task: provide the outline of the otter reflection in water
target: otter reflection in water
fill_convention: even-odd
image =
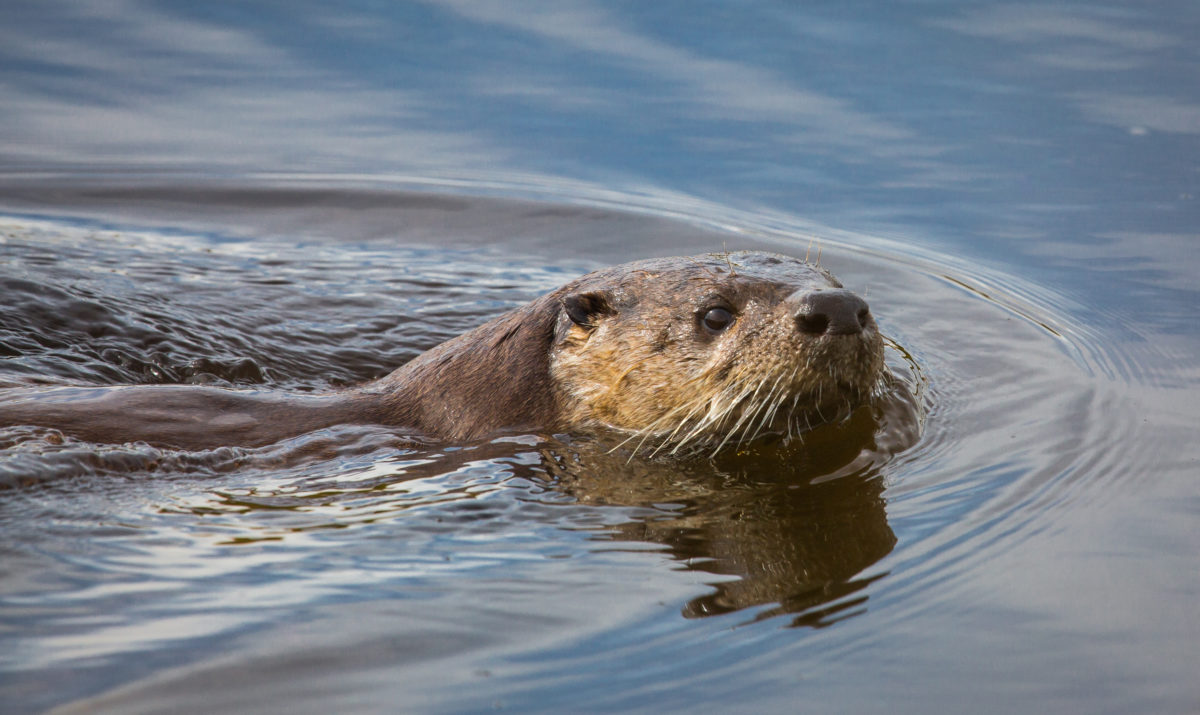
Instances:
[[[546,452],[543,463],[557,487],[583,503],[652,507],[655,512],[609,529],[613,541],[663,544],[672,558],[691,570],[729,578],[713,579],[711,592],[695,598],[682,607],[685,617],[707,617],[765,605],[754,616],[755,620],[793,613],[792,625],[821,627],[866,609],[866,586],[884,575],[869,568],[890,553],[897,540],[888,522],[881,469],[891,455],[917,438],[912,403],[901,393],[870,408],[859,409],[847,422],[819,427],[786,446],[774,444],[727,453],[712,461],[622,460],[602,449]]]
[[[315,396],[178,385],[107,387],[16,388],[0,391],[0,424],[50,427],[95,442],[134,442],[189,449],[263,445],[332,425],[354,423],[393,425],[451,441],[473,441],[505,431],[552,433],[610,433],[637,450],[655,453],[713,452],[769,434],[795,434],[845,416],[879,389],[884,374],[882,339],[866,303],[821,268],[790,257],[753,251],[640,261],[594,272],[424,353],[386,377],[356,388]]]

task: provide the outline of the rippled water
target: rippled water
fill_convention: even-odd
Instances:
[[[3,428],[5,495],[0,520],[5,536],[4,618],[11,634],[2,665],[30,703],[62,702],[132,682],[100,702],[114,708],[287,703],[354,683],[355,698],[378,705],[400,695],[444,710],[473,709],[493,700],[515,708],[565,706],[578,696],[607,709],[643,702],[661,687],[652,675],[670,652],[672,677],[684,668],[692,698],[713,678],[737,678],[739,685],[709,696],[740,699],[760,679],[803,673],[815,661],[879,647],[871,625],[828,643],[822,632],[858,621],[919,624],[928,610],[953,607],[1021,543],[1054,528],[1059,512],[1080,509],[1170,446],[1166,434],[1146,426],[1126,387],[1097,380],[1086,356],[1120,352],[1076,336],[1048,296],[1011,277],[972,275],[834,244],[821,247],[821,261],[871,301],[888,340],[897,398],[792,445],[767,444],[709,463],[631,462],[596,447],[537,436],[477,445],[423,445],[384,428],[336,427],[259,449],[228,448],[198,453],[87,443],[30,428]],[[196,382],[309,392],[375,378],[425,348],[593,267],[595,262],[548,258],[514,240],[504,250],[413,247],[404,237],[365,241],[255,239],[123,230],[10,216],[3,225],[5,305],[1,322],[6,384]],[[563,226],[637,224],[638,216],[559,207]],[[803,254],[801,239],[709,232],[700,241],[746,241]],[[462,213],[494,211],[497,202],[460,200]],[[611,692],[611,679],[633,670],[633,689]],[[692,226],[675,227],[681,250],[698,240]],[[547,206],[507,205],[515,216],[541,216]],[[1021,627],[1020,615],[1009,614],[996,626]],[[659,220],[646,216],[643,231],[663,230]],[[218,697],[206,685],[214,680],[229,684]]]
[[[84,442],[35,427],[0,427],[0,710],[5,712],[314,711],[510,711],[1193,712],[1200,706],[1194,675],[1200,621],[1198,285],[1196,11],[1188,4],[877,4],[831,7],[552,3],[520,12],[492,3],[195,6],[167,0],[113,5],[17,3],[0,8],[0,390],[48,384],[194,383],[313,393],[374,379],[437,343],[587,271],[633,258],[752,247],[814,257],[870,302],[887,340],[893,387],[871,408],[790,444],[766,443],[710,461],[631,461],[571,435],[523,435],[481,444],[440,444],[379,427],[337,426],[264,447],[192,452]]]

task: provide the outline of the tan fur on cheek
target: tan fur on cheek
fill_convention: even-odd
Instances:
[[[661,418],[679,399],[679,379],[682,365],[653,350],[649,325],[644,330],[614,324],[607,320],[583,340],[573,334],[557,352],[550,366],[557,383],[565,387],[564,407],[571,421],[581,424],[600,424],[627,431],[637,431]]]

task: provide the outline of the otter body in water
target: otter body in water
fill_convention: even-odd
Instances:
[[[371,423],[404,427],[451,441],[470,441],[503,431],[570,432],[613,431],[639,447],[677,452],[741,443],[763,433],[793,433],[843,415],[867,399],[883,375],[882,339],[864,300],[843,288],[827,271],[787,256],[752,252],[643,260],[593,272],[430,350],[381,379],[353,389],[316,396],[192,386],[69,387],[0,389],[0,425],[30,425],[54,428],[90,441],[146,443],[191,449],[233,445],[258,446],[337,424]]]

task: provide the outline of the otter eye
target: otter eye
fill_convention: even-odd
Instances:
[[[719,333],[725,330],[734,321],[734,317],[728,310],[718,307],[709,309],[704,315],[702,321],[705,328],[711,333]]]

